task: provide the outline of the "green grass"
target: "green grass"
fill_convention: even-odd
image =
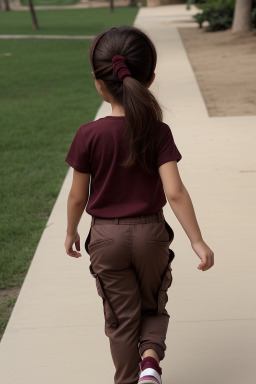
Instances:
[[[34,7],[35,6],[45,6],[62,5],[70,5],[75,4],[79,2],[79,0],[33,0]],[[21,5],[28,5],[28,0],[21,0]]]
[[[1,119],[0,128],[1,132],[0,149],[0,216],[1,220],[0,243],[0,288],[21,287],[38,243],[69,167],[64,160],[73,138],[80,125],[93,119],[102,101],[95,89],[90,67],[89,54],[90,40],[21,40],[11,39],[9,40],[0,40],[0,113]],[[4,310],[5,306],[0,297],[0,327],[3,333],[10,312]],[[95,9],[89,14],[101,24],[107,26],[106,16],[100,23],[100,17],[104,14]],[[111,18],[111,24],[118,25],[125,22],[125,18],[115,19]],[[132,23],[137,11],[133,8],[133,20],[131,11],[125,24]],[[101,32],[92,24],[91,30],[86,26],[87,33]],[[73,11],[68,11],[70,15],[70,28],[72,24],[71,20],[74,15]],[[61,30],[66,34],[65,21]],[[16,301],[10,299],[8,303],[8,307]],[[67,12],[59,10],[58,14],[59,20],[62,12]],[[77,23],[73,18],[73,26]],[[22,17],[23,12],[17,12]]]
[[[138,7],[118,7],[114,12],[110,12],[108,8],[97,8],[62,10],[37,10],[36,14],[40,30],[33,30],[31,17],[29,11],[24,11],[0,12],[0,34],[52,34],[57,35],[61,34],[70,35],[93,35],[98,34],[110,26],[121,25],[123,24],[132,25],[135,17],[138,11]]]
[[[89,41],[35,40],[6,40],[1,42],[1,53],[8,52],[13,56],[1,56],[0,60],[2,69],[0,77],[1,88],[0,93],[0,112],[2,123],[0,149],[0,166],[1,176],[0,199],[1,225],[0,240],[1,246],[0,271],[0,288],[20,285],[26,272],[43,228],[48,218],[68,168],[64,161],[64,158],[75,132],[81,124],[94,118],[95,113],[101,102],[100,98],[95,90],[88,57]]]

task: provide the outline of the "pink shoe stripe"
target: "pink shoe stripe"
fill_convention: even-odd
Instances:
[[[143,377],[139,379],[138,383],[145,383],[143,382],[148,383],[150,380],[150,382],[160,384],[158,380],[153,376],[143,376]]]

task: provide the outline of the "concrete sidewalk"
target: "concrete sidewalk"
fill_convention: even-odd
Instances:
[[[191,196],[204,239],[215,252],[215,266],[206,272],[199,271],[197,267],[200,261],[190,246],[189,240],[168,205],[163,208],[167,222],[174,228],[175,237],[172,247],[176,255],[173,265],[173,283],[169,291],[167,308],[171,318],[166,342],[167,346],[166,357],[161,363],[163,370],[163,384],[256,384],[256,311],[255,300],[256,282],[255,275],[256,259],[255,212],[256,162],[255,155],[256,133],[256,116],[223,118],[210,118],[176,27],[182,25],[197,27],[189,15],[194,12],[194,8],[187,12],[183,5],[140,9],[134,25],[146,31],[156,44],[158,59],[156,79],[151,89],[164,107],[165,120],[171,127],[178,147],[183,155],[179,168],[182,179]],[[85,250],[81,259],[73,259],[66,255],[63,247],[66,225],[66,203],[72,177],[71,169],[67,176],[39,244],[2,340],[0,352],[0,382],[4,384],[65,384],[100,383],[113,384],[114,367],[111,359],[108,339],[105,335],[102,302],[96,291],[95,282],[89,271],[89,258]],[[91,217],[84,213],[80,227],[82,246],[89,230]],[[109,106],[103,103],[95,119],[111,113]]]
[[[58,5],[38,6],[34,6],[35,11],[40,10],[44,10],[48,9],[52,10],[57,9],[55,10],[64,9],[75,9],[96,8],[109,8],[109,3],[105,1],[80,0],[80,2],[74,4],[66,5]],[[28,6],[21,5],[20,1],[15,1],[15,0],[11,2],[10,1],[10,6],[11,10],[16,11],[27,11],[31,8]],[[130,0],[115,0],[115,4],[114,2],[115,7],[118,7],[129,6],[130,2]]]

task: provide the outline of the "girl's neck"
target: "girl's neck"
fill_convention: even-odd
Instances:
[[[123,107],[117,104],[111,103],[112,111],[112,113],[108,116],[125,116],[124,110]]]

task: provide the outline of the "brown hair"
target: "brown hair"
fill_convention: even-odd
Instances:
[[[143,170],[153,175],[157,175],[157,134],[159,121],[162,121],[162,111],[156,99],[147,87],[148,82],[150,81],[154,72],[156,64],[156,50],[151,40],[140,29],[133,27],[124,25],[119,27],[113,27],[99,35],[93,41],[90,48],[90,58],[95,78],[102,79],[108,91],[112,96],[116,102],[124,108],[126,129],[125,134],[126,143],[129,143],[129,156],[122,165],[128,167],[135,165],[139,165]],[[121,55],[125,57],[125,62],[132,75],[124,77],[123,81],[119,80],[117,74],[114,73],[112,59],[116,55]]]

